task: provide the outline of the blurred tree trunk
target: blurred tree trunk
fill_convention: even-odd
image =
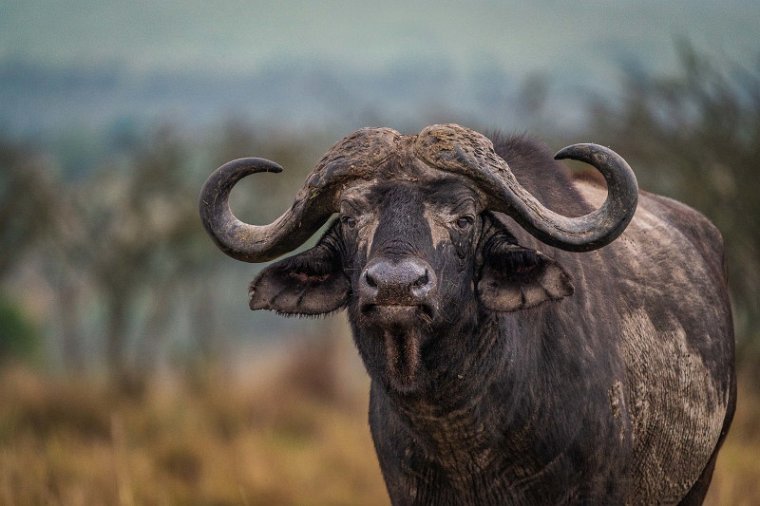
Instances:
[[[60,326],[58,330],[60,337],[63,362],[67,371],[74,374],[81,374],[85,372],[87,366],[82,347],[83,330],[79,323],[80,309],[79,305],[80,297],[80,288],[68,279],[60,279],[57,284],[56,289],[57,295],[56,300]]]
[[[127,362],[127,350],[128,308],[126,304],[128,298],[116,291],[111,291],[105,297],[106,309],[106,357],[109,374],[113,379],[118,388],[126,387],[132,380],[129,374],[129,368]]]
[[[137,342],[138,348],[135,366],[139,373],[148,378],[153,377],[158,369],[160,353],[168,337],[168,332],[171,321],[171,316],[176,314],[176,309],[170,296],[178,288],[173,281],[166,281],[154,289],[150,297],[150,308],[145,321],[144,327],[140,333],[142,338]]]
[[[211,282],[208,278],[204,277],[198,283],[199,288],[196,292],[193,315],[193,328],[195,340],[198,344],[199,351],[203,361],[208,365],[213,366],[218,358],[218,344],[216,340],[215,328],[216,324],[215,319],[215,307],[213,294],[214,292]]]

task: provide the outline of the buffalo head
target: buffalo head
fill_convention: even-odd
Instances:
[[[292,315],[321,315],[347,307],[357,346],[371,376],[388,388],[403,393],[425,387],[430,381],[436,354],[452,343],[441,337],[471,333],[489,313],[515,311],[572,294],[572,281],[559,264],[539,251],[521,246],[495,213],[505,213],[543,243],[565,250],[588,251],[604,246],[616,238],[631,220],[637,203],[637,181],[625,161],[609,149],[589,143],[564,148],[554,157],[581,160],[595,166],[607,180],[608,196],[602,207],[584,216],[570,218],[547,209],[518,183],[506,162],[495,153],[490,139],[458,125],[433,125],[414,136],[404,136],[388,128],[360,129],[331,148],[311,173],[288,210],[270,225],[258,226],[240,222],[229,209],[228,196],[235,183],[247,175],[261,171],[279,172],[282,168],[270,161],[256,158],[240,159],[225,164],[210,176],[201,193],[200,211],[205,227],[220,248],[235,259],[264,263],[300,246],[334,214],[339,214],[315,247],[270,265],[250,285],[250,307]]]

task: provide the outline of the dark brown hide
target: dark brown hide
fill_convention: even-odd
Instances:
[[[237,162],[212,178],[203,193],[204,222],[222,249],[241,260],[264,261],[296,247],[333,213],[340,215],[314,248],[269,265],[251,284],[250,307],[298,315],[323,314],[346,307],[358,351],[371,378],[370,427],[391,500],[394,505],[581,504],[699,504],[705,495],[718,451],[730,425],[735,403],[734,344],[720,233],[698,212],[670,199],[641,192],[636,211],[636,188],[625,162],[609,150],[585,145],[560,152],[591,162],[603,171],[610,191],[588,179],[574,180],[546,149],[527,138],[495,136],[493,144],[477,133],[455,125],[435,125],[412,137],[387,129],[364,129],[333,146],[308,179],[290,210],[270,226],[256,227],[239,222],[225,205],[229,191],[242,172],[271,169],[271,162]]]

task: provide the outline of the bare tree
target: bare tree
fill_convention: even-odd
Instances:
[[[0,139],[0,359],[7,358],[16,359],[34,352],[39,343],[39,333],[24,315],[23,309],[4,287],[3,282],[25,262],[30,251],[41,241],[51,228],[51,218],[56,205],[55,185],[50,170],[50,164],[41,156],[25,146]]]
[[[42,156],[25,147],[0,139],[0,252],[0,280],[14,268],[28,252],[49,230],[51,216],[55,207],[56,199],[53,180],[50,173],[50,168]]]
[[[193,151],[172,129],[164,128],[157,132],[149,143],[140,147],[121,165],[99,171],[88,180],[70,187],[56,221],[55,262],[65,262],[59,296],[66,297],[73,283],[72,275],[84,277],[89,293],[89,299],[65,311],[67,316],[77,312],[81,321],[88,311],[100,310],[102,314],[102,332],[107,369],[115,382],[124,386],[141,382],[155,365],[155,360],[180,299],[181,286],[205,256],[198,242],[203,239],[196,215],[196,193],[199,182],[193,179],[189,167],[189,159]],[[79,325],[81,337],[85,325]]]
[[[197,212],[197,195],[202,182],[213,167],[232,158],[251,155],[268,156],[288,167],[284,175],[267,179],[267,185],[254,184],[235,205],[238,212],[280,213],[284,194],[290,195],[316,157],[307,143],[290,138],[285,142],[275,134],[261,139],[249,125],[235,121],[228,123],[215,143],[197,143],[170,127],[158,128],[146,141],[133,143],[115,153],[111,162],[88,172],[86,179],[57,181],[43,159],[17,147],[0,143],[0,195],[3,199],[0,209],[0,276],[15,271],[27,258],[35,258],[55,296],[49,323],[67,369],[78,373],[100,359],[115,384],[122,387],[141,386],[156,368],[167,343],[167,337],[187,328],[185,339],[192,346],[192,364],[199,365],[213,357],[219,344],[215,324],[217,310],[208,280],[224,269],[224,258],[219,256],[202,229]]]

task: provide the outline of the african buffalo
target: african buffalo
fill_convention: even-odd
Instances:
[[[371,379],[369,422],[384,478],[393,504],[611,504],[700,503],[707,492],[718,451],[730,425],[735,403],[734,344],[720,233],[698,212],[667,198],[638,191],[636,179],[625,161],[611,150],[591,143],[568,146],[553,157],[544,147],[524,137],[488,137],[452,124],[431,126],[410,137],[386,128],[366,128],[349,135],[331,148],[308,177],[289,209],[271,225],[259,226],[242,223],[229,211],[228,196],[235,183],[251,173],[282,170],[276,163],[255,157],[226,163],[210,176],[202,191],[200,209],[205,227],[223,252],[246,262],[266,262],[294,250],[334,215],[338,215],[314,248],[269,265],[250,285],[250,307],[291,315],[320,315],[347,308],[355,342]],[[576,178],[554,158],[579,160],[594,166],[606,179]]]

